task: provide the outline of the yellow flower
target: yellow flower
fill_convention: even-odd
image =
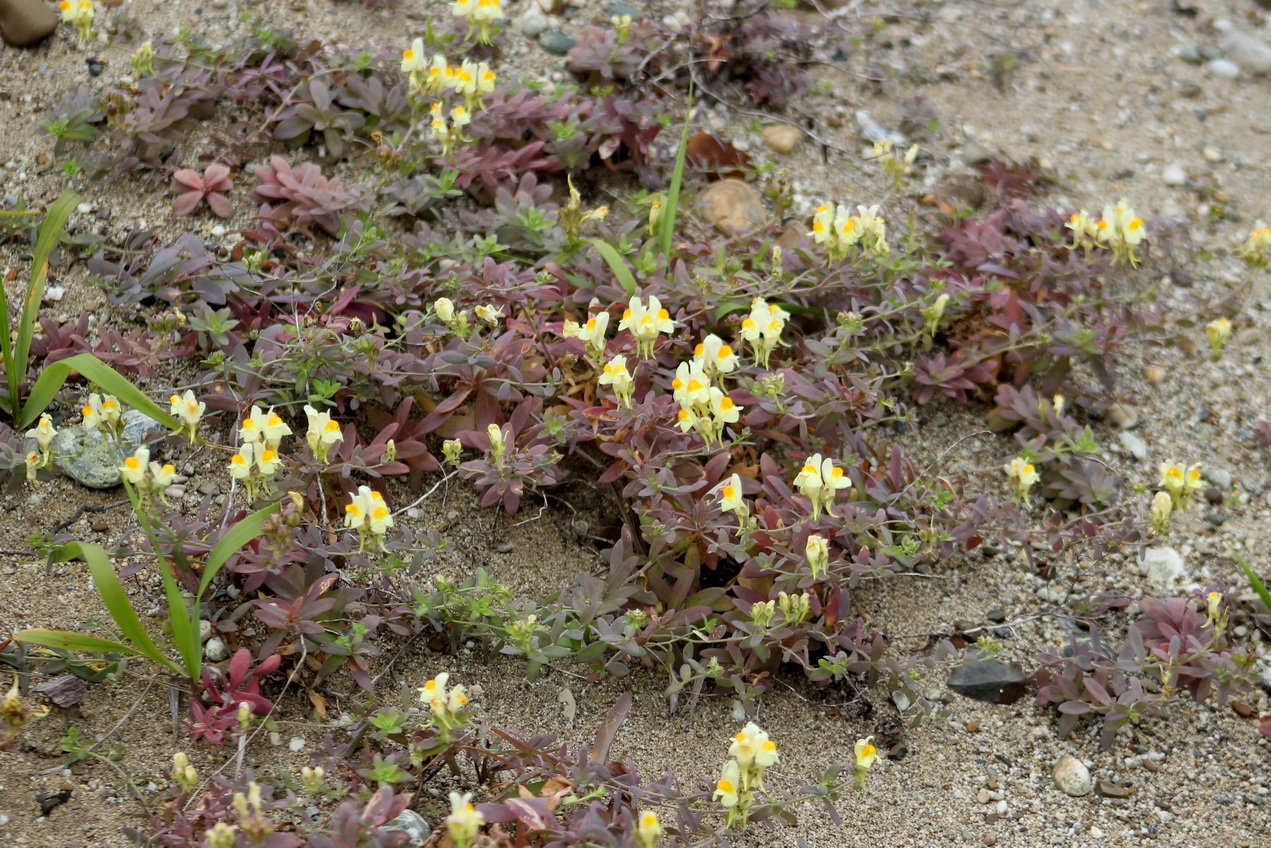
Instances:
[[[808,458],[795,479],[794,484],[804,496],[809,498],[812,503],[814,521],[818,518],[822,508],[832,515],[831,506],[837,491],[851,486],[851,480],[846,475],[842,467],[835,466],[832,459],[823,457],[819,454],[814,454]]]
[[[742,490],[741,479],[738,474],[734,474],[717,486],[715,491],[719,498],[719,505],[721,510],[727,512],[731,511],[741,515],[746,513],[747,509]]]
[[[1158,468],[1160,475],[1160,484],[1171,497],[1175,509],[1185,509],[1193,494],[1204,486],[1200,463],[1193,464],[1185,469],[1180,464],[1170,463],[1162,463]]]
[[[739,796],[741,775],[738,763],[730,759],[725,766],[721,777],[717,783],[717,787],[713,795],[714,800],[718,800],[724,807],[730,809],[736,806],[740,800]]]
[[[156,462],[150,462],[149,467],[151,480],[151,484],[154,490],[161,492],[172,484],[176,473],[175,467],[171,464],[167,464],[161,465]]]
[[[1218,620],[1220,616],[1222,597],[1221,593],[1214,591],[1210,591],[1207,596],[1207,614],[1208,618],[1211,623]]]
[[[425,73],[428,67],[427,60],[424,51],[424,43],[422,38],[415,38],[410,47],[403,51],[401,66],[402,72],[410,74]]]
[[[680,363],[671,384],[673,398],[685,408],[705,408],[710,402],[710,381],[698,361]]]
[[[644,357],[652,356],[653,348],[658,336],[664,333],[668,334],[674,331],[675,325],[667,309],[663,308],[657,296],[649,296],[647,305],[637,296],[632,296],[617,329],[630,331],[637,341],[639,354]]]
[[[257,464],[260,472],[263,477],[272,477],[281,465],[281,456],[274,450],[266,447],[257,454]]]
[[[467,848],[472,844],[485,820],[483,815],[477,811],[471,801],[472,793],[451,792],[449,796],[451,804],[451,813],[446,817],[447,832],[455,848]]]
[[[475,307],[474,311],[479,319],[492,327],[497,327],[499,323],[501,315],[501,307],[482,304]]]
[[[236,827],[225,822],[219,822],[203,833],[204,840],[209,848],[234,848],[237,838],[238,831]]]
[[[751,344],[755,354],[756,360],[760,367],[767,368],[771,353],[780,343],[780,336],[790,315],[778,305],[767,303],[763,298],[754,298],[750,313],[742,322],[739,332],[741,338]]]
[[[188,430],[191,442],[193,442],[201,419],[206,410],[206,403],[199,401],[191,390],[187,390],[182,396],[174,395],[170,396],[170,415],[180,420]]]
[[[237,453],[230,458],[229,472],[232,477],[239,480],[246,480],[252,473],[255,455],[255,445],[250,442],[244,442]]]
[[[641,848],[655,848],[662,838],[664,831],[656,814],[652,812],[646,812],[639,815],[636,833],[637,841]]]
[[[183,752],[176,752],[173,756],[173,765],[172,780],[185,792],[191,791],[197,784],[199,779],[197,771],[189,762],[187,755]]]
[[[1029,503],[1029,492],[1032,486],[1039,482],[1040,476],[1036,470],[1035,466],[1022,457],[1017,457],[1002,468],[1011,482],[1017,494],[1026,505]]]
[[[1206,324],[1206,331],[1211,347],[1212,356],[1215,362],[1220,358],[1222,350],[1227,340],[1231,336],[1232,330],[1231,322],[1226,317],[1221,317]]]
[[[1170,516],[1173,510],[1173,499],[1168,491],[1158,491],[1152,500],[1150,514],[1150,520],[1153,528],[1157,534],[1163,536],[1167,534],[1170,526]]]
[[[3,735],[0,739],[0,749],[7,748],[17,737],[22,728],[33,718],[39,718],[48,714],[48,706],[29,706],[22,701],[18,675],[15,673],[12,687],[0,701],[0,725],[3,725]]]
[[[1263,221],[1259,220],[1249,234],[1245,243],[1237,251],[1237,256],[1253,268],[1258,269],[1266,267],[1271,260],[1271,228]]]
[[[700,366],[705,371],[720,374],[731,373],[737,366],[739,358],[732,347],[726,344],[717,335],[710,334],[694,348],[694,362]]]
[[[305,790],[311,793],[316,793],[322,789],[324,783],[325,771],[322,766],[315,766],[313,767],[302,767],[300,774],[300,781]]]
[[[1071,215],[1065,227],[1073,232],[1073,243],[1066,246],[1070,249],[1086,248],[1087,250],[1096,246],[1098,239],[1098,222],[1083,209]]]
[[[278,450],[283,436],[292,435],[292,429],[271,409],[265,417],[261,435],[266,446],[274,451]]]
[[[455,310],[453,302],[448,298],[443,297],[437,299],[434,304],[434,310],[438,318],[444,323],[448,325],[453,323],[455,316]]]
[[[631,404],[631,397],[633,390],[633,381],[626,364],[626,357],[622,355],[616,355],[607,363],[603,367],[598,383],[602,386],[610,386],[622,405],[629,408]]]
[[[818,534],[811,534],[808,538],[805,545],[805,553],[813,578],[817,579],[824,576],[828,573],[828,545],[826,539]]]
[[[1098,241],[1111,247],[1114,252],[1114,263],[1118,264],[1127,262],[1133,266],[1139,264],[1134,248],[1149,237],[1143,221],[1125,201],[1121,200],[1114,206],[1105,206],[1101,220],[1096,224],[1096,236]]]
[[[854,746],[855,766],[859,773],[869,770],[878,758],[878,751],[876,747],[872,742],[874,736],[870,736],[864,739],[858,739]]]
[[[47,415],[42,415],[36,427],[25,432],[27,438],[35,438],[42,453],[47,454],[54,438],[57,432],[53,426],[51,418]]]
[[[319,412],[310,405],[306,405],[303,409],[307,417],[308,427],[306,434],[306,441],[314,455],[322,464],[327,462],[330,449],[335,443],[343,440],[343,434],[338,421],[333,420],[330,414],[325,412]]]
[[[126,457],[120,469],[121,477],[135,487],[139,487],[146,479],[149,460],[149,450],[144,447],[138,447],[133,456]]]

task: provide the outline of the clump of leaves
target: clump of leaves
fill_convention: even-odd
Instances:
[[[228,217],[233,213],[227,194],[233,186],[229,168],[223,164],[215,163],[207,167],[202,175],[191,169],[183,169],[176,172],[172,179],[172,191],[178,195],[174,202],[174,211],[180,215],[190,215],[204,200],[213,213],[221,217]]]
[[[364,193],[357,188],[345,185],[340,179],[324,177],[319,166],[313,163],[303,163],[294,167],[282,156],[272,156],[270,165],[257,167],[253,173],[261,183],[252,192],[253,199],[269,206],[268,211],[261,210],[263,215],[275,217],[301,229],[314,224],[331,235],[338,235],[346,223],[346,216],[365,207]]]
[[[100,108],[98,95],[87,87],[77,86],[61,96],[40,124],[37,132],[56,137],[54,152],[58,157],[62,155],[68,142],[78,142],[88,146],[102,131],[97,125],[105,120],[105,114]]]

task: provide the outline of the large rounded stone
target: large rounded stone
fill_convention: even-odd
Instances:
[[[16,47],[31,47],[42,41],[55,31],[59,22],[59,17],[52,6],[42,0],[0,0],[0,33],[6,43]]]
[[[727,179],[713,183],[698,195],[694,207],[708,223],[730,233],[749,232],[763,225],[766,215],[760,195],[749,183],[735,179]]]
[[[1053,777],[1057,787],[1068,795],[1075,797],[1081,797],[1089,794],[1092,790],[1092,783],[1090,774],[1086,766],[1078,759],[1070,755],[1064,755],[1055,765],[1053,771]]]

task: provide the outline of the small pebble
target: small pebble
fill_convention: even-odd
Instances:
[[[1240,76],[1240,68],[1234,63],[1225,59],[1216,59],[1207,63],[1206,67],[1210,74],[1223,79],[1234,80]]]
[[[786,154],[791,152],[803,138],[803,131],[797,127],[789,124],[780,124],[767,127],[761,132],[761,137],[766,146],[778,154]]]
[[[1070,755],[1063,755],[1053,768],[1053,779],[1060,790],[1073,797],[1081,797],[1090,793],[1092,789],[1092,783],[1088,768],[1078,759]]]
[[[1113,403],[1106,411],[1106,416],[1109,422],[1115,427],[1122,430],[1130,429],[1136,426],[1138,422],[1138,414],[1134,407],[1119,403]]]
[[[1168,186],[1180,186],[1185,184],[1187,180],[1187,175],[1184,169],[1177,165],[1168,165],[1162,172],[1162,181]]]

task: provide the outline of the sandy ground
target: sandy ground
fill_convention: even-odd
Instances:
[[[1222,20],[1259,37],[1271,37],[1258,4],[1241,0],[1042,2],[847,4],[838,14],[845,71],[818,70],[828,90],[805,98],[802,109],[822,117],[818,135],[858,154],[857,109],[888,127],[898,124],[898,100],[927,96],[940,119],[923,193],[960,170],[969,145],[1046,160],[1060,178],[1049,202],[1097,208],[1122,196],[1153,216],[1203,222],[1221,201],[1228,215],[1217,224],[1191,227],[1193,246],[1212,255],[1148,269],[1165,280],[1163,304],[1184,331],[1196,308],[1237,291],[1244,279],[1229,250],[1257,218],[1271,218],[1270,80],[1243,73],[1232,81],[1177,56],[1185,47],[1218,45]],[[950,695],[948,722],[906,729],[904,759],[879,762],[866,789],[840,803],[841,828],[816,809],[799,810],[801,826],[737,837],[742,845],[1271,846],[1267,740],[1228,707],[1182,705],[1101,753],[1092,732],[1058,740],[1053,719],[1026,700],[996,707]],[[1193,512],[1172,540],[1189,568],[1187,586],[1238,575],[1222,546],[1229,542],[1267,571],[1267,465],[1244,441],[1248,427],[1270,407],[1267,295],[1259,282],[1233,317],[1238,333],[1219,364],[1174,346],[1139,350],[1125,369],[1127,399],[1137,405],[1146,458],[1135,458],[1105,426],[1096,432],[1109,463],[1135,483],[1150,485],[1161,460],[1201,461],[1232,473],[1218,530]],[[72,725],[88,740],[109,732],[124,749],[121,765],[149,781],[185,741],[170,729],[165,681],[136,663],[121,680],[93,687],[83,703],[31,726],[18,756],[0,756],[0,836],[13,847],[128,845],[119,829],[140,824],[114,773],[96,764],[61,771],[58,741]],[[517,660],[431,654],[413,645],[394,666],[393,683],[414,686],[443,669],[483,690],[479,705],[495,722],[585,741],[622,691],[635,692],[635,708],[615,747],[649,777],[670,769],[687,782],[713,778],[739,722],[731,699],[706,696],[694,711],[669,716],[661,671],[591,686],[568,669],[550,670],[529,685]],[[1148,590],[1133,559],[1112,557],[1095,564],[1079,551],[1062,559],[1057,580],[1047,585],[1012,558],[969,556],[927,575],[872,585],[857,593],[860,612],[903,646],[916,647],[960,618],[980,623],[994,606],[1007,612],[1006,656],[1025,661],[1059,635],[1046,613],[1061,597],[1104,589]],[[582,487],[566,496],[575,509],[527,509],[513,521],[476,510],[471,492],[457,483],[424,505],[420,524],[444,529],[454,549],[435,569],[454,577],[482,566],[526,596],[540,597],[601,560],[579,540],[577,521],[601,524],[603,508]],[[126,1],[123,6],[151,34],[191,25],[212,39],[243,33],[240,11],[350,44],[388,44],[442,6],[407,0],[396,10],[325,1],[277,4]],[[0,191],[47,201],[65,185],[36,158],[52,146],[32,128],[60,90],[91,79],[63,36],[34,52],[0,51]],[[862,704],[839,686],[819,691],[790,676],[758,705],[758,720],[777,738],[783,754],[772,781],[786,786],[850,756],[851,743],[896,715],[890,703]],[[46,568],[31,556],[0,555],[0,631],[26,626],[70,626],[103,615],[80,564]],[[1012,449],[1008,438],[986,434],[978,409],[936,403],[924,409],[904,446],[945,475],[968,475],[991,489]],[[807,142],[786,158],[765,152],[747,117],[711,110],[702,116],[793,175],[805,203],[814,204],[828,185],[841,202],[869,202],[883,191],[872,167]],[[92,205],[112,211],[75,216],[71,229],[119,233],[143,218],[176,236],[182,223],[168,220],[166,186],[129,177],[77,186]],[[115,500],[58,480],[40,493],[5,496],[0,549],[24,551],[32,531],[49,529],[82,506]],[[1069,798],[1051,783],[1051,767],[1064,752],[1085,760],[1097,779],[1134,784],[1130,796]],[[107,306],[82,269],[67,273],[70,292],[51,312],[65,318],[87,310],[107,322],[136,320]],[[559,62],[517,34],[508,34],[507,71],[559,79]],[[311,750],[324,731],[293,698],[284,704],[279,741],[301,735]],[[304,758],[262,737],[249,754],[257,770],[295,769]],[[70,529],[82,538],[114,538],[122,529],[119,511],[83,519]],[[34,795],[72,785],[72,800],[41,819]],[[351,681],[331,684],[334,713],[359,703]],[[107,51],[107,80],[128,74],[128,49]],[[562,27],[571,32],[597,15],[589,5],[566,13]],[[559,692],[568,686],[578,704],[575,720],[566,723]],[[199,748],[194,762],[206,771],[226,752]],[[864,46],[850,41],[876,15],[881,28]],[[1017,63],[997,86],[992,71],[1008,55]],[[1163,173],[1173,165],[1185,171],[1182,185],[1168,185]],[[1158,384],[1142,378],[1147,363],[1164,369]],[[1248,698],[1259,711],[1268,709],[1265,691]],[[8,247],[0,249],[0,268],[17,262]]]

